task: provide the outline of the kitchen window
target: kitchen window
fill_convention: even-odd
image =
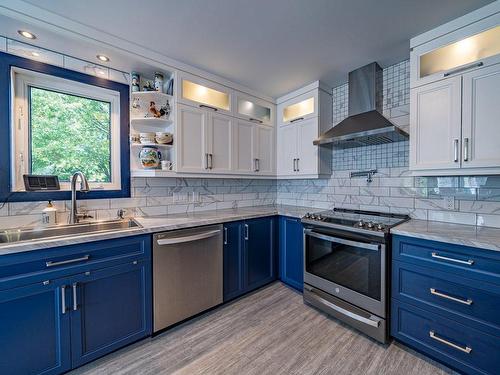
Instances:
[[[15,60],[22,63],[9,66],[8,70],[0,63],[0,70],[7,70],[10,86],[4,88],[11,92],[8,98],[9,118],[8,141],[0,137],[1,145],[8,143],[6,149],[1,150],[0,187],[0,198],[16,201],[25,200],[68,199],[71,175],[77,171],[83,172],[89,181],[91,192],[85,195],[86,198],[122,197],[130,195],[129,174],[128,128],[128,109],[129,87],[122,84],[13,56],[1,54],[0,59]],[[62,192],[25,192],[23,174],[58,175]],[[8,153],[8,162],[2,157]]]

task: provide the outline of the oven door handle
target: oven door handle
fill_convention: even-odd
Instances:
[[[310,229],[305,229],[304,231],[305,235],[325,240],[331,242],[339,243],[345,245],[358,247],[370,250],[374,250],[376,251],[380,250],[381,244],[372,244],[354,241],[349,240],[330,236],[323,234],[318,233]]]

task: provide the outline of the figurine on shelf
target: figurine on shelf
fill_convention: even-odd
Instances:
[[[132,108],[136,109],[140,109],[141,108],[139,98],[135,97],[137,98],[133,98],[132,107]]]
[[[164,116],[168,116],[170,114],[170,110],[171,111],[169,102],[167,101],[166,105],[160,108],[160,110],[157,109],[154,101],[151,101],[150,103],[149,112],[156,118],[160,118]]]
[[[143,87],[143,91],[155,91],[154,83],[150,80],[146,80]]]
[[[140,91],[140,77],[139,73],[135,72],[132,72],[131,75],[131,81],[132,79],[131,86],[131,90],[132,92],[136,92]]]

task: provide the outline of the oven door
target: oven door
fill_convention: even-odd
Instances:
[[[383,318],[386,318],[386,248],[385,244],[360,236],[359,240],[355,234],[341,235],[317,228],[305,228],[304,233],[304,282]]]

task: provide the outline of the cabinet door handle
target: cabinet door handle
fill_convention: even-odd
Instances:
[[[244,239],[247,240],[249,239],[249,228],[248,224],[244,224],[245,228],[245,232]]]
[[[435,252],[432,252],[431,255],[434,258],[462,264],[469,265],[469,266],[474,264],[474,261],[470,259],[466,261],[458,259],[442,256]]]
[[[257,163],[257,170],[259,173],[260,169],[260,159],[258,158],[256,159]]]
[[[73,303],[73,311],[77,311],[78,310],[77,293],[77,287],[78,283],[76,282],[72,284]]]
[[[444,77],[450,76],[450,75],[454,74],[468,70],[472,68],[479,67],[483,66],[484,64],[483,62],[480,62],[458,68],[454,70],[444,73]]]
[[[469,157],[469,138],[465,137],[467,138],[464,138],[464,161],[468,161]]]
[[[228,243],[228,232],[227,227],[224,227],[224,244],[227,245]]]
[[[209,155],[208,153],[209,157],[210,165],[209,169],[213,169],[213,154],[210,153]]]
[[[249,121],[256,122],[260,124],[264,123],[262,122],[264,121],[254,118],[251,117],[250,116]]]
[[[300,171],[299,166],[299,164],[300,158],[295,159],[297,160],[296,165],[297,163],[296,171],[299,172]]]
[[[459,148],[459,141],[460,140],[456,139],[454,141],[454,162],[458,162],[459,160],[459,154],[458,156]]]
[[[296,172],[297,171],[296,166],[296,160],[294,157],[293,162],[293,171]]]
[[[90,255],[85,255],[85,256],[78,258],[77,258],[61,261],[56,262],[52,261],[47,261],[46,263],[46,267],[51,267],[68,264],[74,263],[82,261],[86,261],[90,259]]]
[[[303,118],[305,117],[300,117],[292,120],[290,120],[290,124],[291,123],[305,119]]]
[[[471,306],[470,305],[474,302],[470,299],[468,299],[466,300],[458,298],[442,293],[438,291],[434,288],[430,288],[430,293],[439,297],[463,304]]]
[[[430,330],[432,331],[429,331],[429,336],[433,339],[439,342],[458,350],[463,352],[467,354],[470,354],[472,350],[471,348],[467,346],[463,347],[459,345],[455,344],[436,335],[434,331]]]
[[[61,295],[61,313],[64,314],[67,312],[66,301],[66,292],[65,294],[66,289],[66,285],[62,285],[60,289]]]
[[[215,111],[215,112],[219,110],[218,109],[214,107],[202,104],[200,104],[199,107],[202,108],[209,109]]]

